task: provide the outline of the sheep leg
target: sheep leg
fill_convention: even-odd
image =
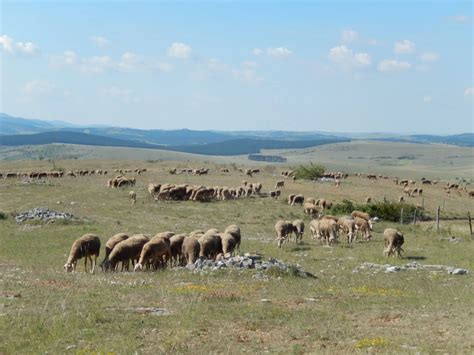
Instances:
[[[96,264],[97,262],[97,255],[96,257],[95,255],[94,260],[94,262],[91,257],[91,261],[92,267],[91,273],[94,273]]]
[[[85,256],[84,259],[84,269],[86,273],[87,271],[87,256]]]

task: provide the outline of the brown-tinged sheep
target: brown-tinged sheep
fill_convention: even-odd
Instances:
[[[131,260],[133,265],[135,261],[139,259],[143,246],[149,241],[148,237],[142,234],[138,234],[132,236],[127,239],[116,244],[111,252],[107,261],[105,262],[104,267],[107,270],[116,270],[116,266],[120,261],[122,264],[122,271],[129,270],[129,264]]]
[[[199,256],[202,258],[213,259],[220,253],[222,253],[222,242],[218,233],[216,233],[212,230],[208,230],[205,234],[201,236],[198,240],[200,244],[200,252]]]
[[[327,245],[329,245],[335,243],[337,239],[338,235],[338,229],[336,221],[332,219],[320,219],[318,227],[320,236],[325,240]]]
[[[105,245],[105,257],[103,261],[101,262],[100,266],[103,267],[107,261],[110,254],[115,246],[119,243],[129,238],[129,235],[125,233],[118,233],[108,239]]]
[[[306,203],[309,203],[314,205],[316,204],[316,200],[313,198],[306,198]]]
[[[275,190],[279,189],[284,188],[285,184],[284,185],[284,181],[280,180],[281,181],[277,181],[275,186]]]
[[[224,233],[220,235],[222,246],[222,252],[224,256],[228,255],[232,256],[233,253],[236,247],[237,243],[236,239],[229,233],[228,232],[224,232]]]
[[[384,238],[384,246],[385,246],[383,254],[388,256],[392,255],[397,257],[401,257],[402,246],[404,243],[404,236],[398,230],[391,228],[386,228],[383,234]]]
[[[311,234],[313,239],[318,238],[316,239],[321,239],[321,235],[319,229],[319,225],[320,221],[315,219],[310,222],[310,228]]]
[[[199,257],[200,251],[200,243],[195,237],[189,236],[183,240],[182,247],[182,253],[183,257],[186,262],[187,265],[194,264],[194,263],[197,259]]]
[[[295,235],[295,240],[297,244],[301,242],[302,241],[305,227],[305,225],[303,221],[299,219],[292,221],[293,229],[293,231]]]
[[[337,222],[339,218],[333,215],[325,214],[327,215],[323,215],[321,218],[321,220],[326,219],[330,219],[335,221],[336,222]]]
[[[339,228],[339,230],[346,234],[347,236],[347,241],[348,243],[352,243],[354,238],[355,232],[355,222],[352,218],[346,217],[342,217],[338,219],[337,224]]]
[[[85,272],[87,272],[87,259],[91,260],[90,261],[91,267],[91,273],[94,272],[97,259],[100,253],[100,239],[97,235],[91,234],[86,234],[74,241],[70,251],[69,256],[66,263],[64,267],[67,272],[76,272],[77,260],[83,258],[84,258],[84,264]],[[92,258],[94,255],[94,261]]]
[[[171,258],[170,240],[166,238],[157,235],[154,237],[144,245],[141,251],[138,263],[135,266],[134,271],[142,270],[144,266],[152,266],[156,269],[161,266],[164,266]]]
[[[366,219],[356,216],[354,219],[356,231],[361,233],[363,237],[367,241],[371,239],[371,233],[370,235],[371,228],[368,221]],[[354,241],[357,237],[357,233],[354,239]]]
[[[170,239],[171,262],[172,265],[181,265],[182,263],[182,246],[184,239],[188,236],[185,234],[179,234],[177,235],[173,235]]]
[[[203,230],[195,230],[189,233],[190,238],[191,237],[199,238],[200,237],[205,233]]]
[[[236,250],[237,248],[240,252],[241,238],[241,231],[239,226],[235,224],[230,224],[232,225],[227,226],[225,230],[224,229],[224,233],[227,233],[233,236],[236,242]]]
[[[320,212],[320,208],[317,206],[311,203],[306,202],[305,204],[304,202],[304,213],[313,216],[318,215]]]
[[[276,222],[275,226],[275,230],[277,237],[277,244],[280,249],[282,245],[293,231],[293,226],[291,222],[292,221],[286,221],[280,220]]]

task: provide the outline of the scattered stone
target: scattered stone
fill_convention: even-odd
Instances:
[[[46,208],[37,207],[28,211],[23,212],[16,215],[15,219],[17,223],[21,223],[27,220],[39,220],[48,222],[54,220],[71,220],[75,218],[71,213],[63,212],[53,211]]]
[[[168,309],[153,307],[132,307],[124,309],[129,312],[141,314],[148,314],[156,316],[167,316],[172,314],[167,310]]]
[[[309,277],[316,278],[313,274],[305,271],[298,265],[289,265],[279,260],[270,257],[267,261],[262,260],[262,256],[257,254],[251,254],[247,253],[242,256],[225,257],[218,261],[198,259],[194,264],[188,265],[185,267],[196,272],[200,272],[208,270],[217,270],[225,268],[234,269],[253,269],[262,271],[266,271],[270,269],[275,270],[275,269],[279,272],[301,277]],[[255,275],[256,280],[261,277]]]
[[[260,301],[265,303],[269,303],[272,301],[269,299],[263,298],[265,299],[261,299]]]
[[[371,271],[376,272],[383,271],[387,273],[391,273],[408,270],[420,270],[436,272],[442,271],[446,271],[450,274],[455,275],[463,275],[468,273],[469,271],[465,269],[458,268],[442,265],[419,264],[415,260],[403,266],[395,266],[387,264],[384,265],[365,262],[358,267],[352,270],[353,273],[356,273],[360,271]]]

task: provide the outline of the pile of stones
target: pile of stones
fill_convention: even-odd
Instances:
[[[16,215],[15,219],[17,223],[21,223],[27,220],[38,220],[48,222],[54,220],[71,220],[75,218],[71,213],[54,211],[50,210],[46,208],[37,207],[28,211],[23,212]]]

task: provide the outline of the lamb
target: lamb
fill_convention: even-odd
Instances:
[[[166,238],[157,235],[154,237],[144,245],[141,251],[138,263],[135,266],[134,271],[142,270],[144,265],[152,265],[155,269],[161,266],[166,264],[167,261],[171,260],[171,255],[170,240]]]
[[[305,226],[303,221],[298,219],[299,220],[294,220],[292,223],[293,227],[293,231],[295,234],[295,239],[297,244],[301,242],[303,237],[304,231]]]
[[[125,268],[128,272],[130,259],[132,260],[132,264],[139,259],[143,247],[150,239],[145,235],[141,234],[137,234],[132,236],[127,239],[116,244],[111,253],[110,254],[108,259],[104,265],[105,270],[115,270],[118,263],[121,262],[122,264],[122,272]]]
[[[183,258],[187,265],[194,264],[194,263],[197,259],[199,257],[200,251],[200,243],[195,237],[189,236],[183,240],[181,253],[182,253]]]
[[[231,235],[232,235],[236,242],[236,247],[240,252],[241,236],[241,231],[239,227],[235,224],[234,224],[227,226],[223,233],[227,233]]]
[[[289,235],[293,232],[294,228],[291,222],[287,221],[280,220],[276,222],[275,227],[275,231],[277,236],[276,240],[277,239],[278,246],[280,249],[283,243]]]
[[[346,217],[342,217],[338,219],[337,224],[339,228],[339,230],[347,234],[347,242],[352,244],[355,233],[355,222],[352,218]]]
[[[136,202],[136,200],[137,196],[135,191],[130,191],[129,193],[129,197],[131,201],[132,204],[135,204]]]
[[[103,269],[103,267],[107,261],[110,254],[116,245],[122,241],[123,241],[129,238],[129,235],[128,235],[124,233],[118,233],[113,236],[107,240],[105,247],[105,257],[100,265]]]
[[[362,234],[365,240],[370,240],[371,236],[370,232],[371,228],[369,223],[370,222],[365,219],[357,216],[354,218],[355,224],[355,229]],[[354,239],[355,240],[357,236],[357,233]]]
[[[86,234],[74,241],[70,251],[69,256],[66,263],[64,267],[67,272],[76,272],[77,260],[83,258],[84,258],[84,264],[85,272],[87,272],[87,259],[91,260],[90,261],[91,267],[91,273],[94,272],[97,259],[100,253],[100,239],[97,235],[91,234]],[[94,261],[92,260],[92,256],[95,256]]]
[[[292,194],[288,195],[287,201],[288,205],[292,205],[293,200],[296,195],[295,194]]]
[[[182,246],[184,239],[188,236],[185,234],[180,234],[178,235],[173,235],[170,239],[171,263],[175,265],[181,265],[182,263]]]
[[[383,254],[388,256],[393,255],[391,256],[401,257],[402,246],[404,243],[404,236],[398,230],[391,228],[386,228],[383,234],[384,238],[384,244],[385,248]]]
[[[281,194],[281,191],[279,190],[273,190],[269,192],[269,195],[273,198],[277,199]]]

